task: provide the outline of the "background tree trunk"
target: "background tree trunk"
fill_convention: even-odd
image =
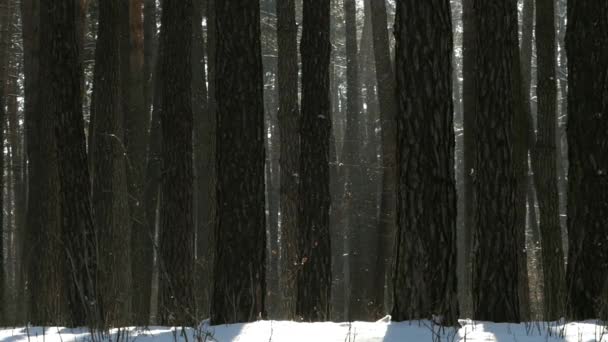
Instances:
[[[452,26],[450,5],[448,0],[418,1],[401,0],[397,2],[396,35],[396,54],[398,118],[398,182],[397,205],[398,225],[395,258],[393,319],[397,321],[431,318],[434,314],[440,317],[440,324],[456,324],[458,318],[456,234],[456,193],[454,167],[454,145],[452,83]],[[408,72],[408,66],[414,66],[413,73]],[[439,240],[442,247],[436,248]]]
[[[329,213],[331,200],[329,188],[329,159],[331,131],[331,117],[329,91],[330,33],[330,0],[303,0],[303,28],[300,49],[302,63],[301,138],[300,175],[299,194],[301,202],[298,223],[298,263],[296,312],[304,321],[329,321],[331,284],[331,257],[329,223]]]
[[[518,322],[520,318],[520,310],[518,278],[512,276],[518,273],[518,243],[515,206],[516,186],[513,152],[513,122],[519,96],[513,82],[514,72],[519,72],[515,66],[517,47],[517,10],[514,2],[509,0],[489,2],[482,0],[473,0],[473,15],[477,31],[475,61],[477,68],[474,76],[476,99],[475,141],[478,145],[475,154],[475,166],[473,170],[475,177],[474,191],[476,199],[473,238],[473,315],[474,319],[504,322]]]
[[[162,171],[161,186],[162,190],[161,223],[159,237],[160,246],[159,257],[159,322],[164,325],[192,325],[196,320],[196,314],[194,296],[194,245],[195,233],[193,221],[193,194],[192,135],[193,119],[191,97],[192,62],[191,58],[192,16],[193,8],[191,0],[185,0],[180,2],[165,1],[162,8],[161,27],[158,82],[162,83],[160,92],[162,97],[160,111],[162,138]]]
[[[283,304],[280,310],[280,318],[295,319],[296,277],[297,252],[296,254],[297,217],[299,203],[298,196],[298,166],[300,149],[299,124],[300,116],[298,102],[298,72],[297,39],[298,28],[296,23],[295,0],[287,0],[285,1],[276,1],[278,61],[278,68],[277,79],[279,104],[278,117],[280,148],[280,207],[281,217],[280,278],[281,300]]]
[[[70,316],[67,322],[69,326],[81,326],[85,324],[98,327],[101,323],[100,300],[97,291],[97,263],[95,235],[91,213],[90,190],[90,181],[86,151],[82,110],[82,80],[83,74],[79,40],[80,34],[77,19],[81,9],[77,2],[48,2],[42,1],[41,6],[40,19],[41,44],[40,80],[47,80],[48,84],[41,88],[40,98],[44,119],[51,123],[48,127],[56,138],[56,155],[58,168],[61,210],[61,241],[66,253],[62,257],[64,264],[67,299]]]
[[[588,319],[606,314],[607,305],[602,291],[608,275],[608,249],[601,247],[606,244],[608,220],[608,138],[606,134],[608,128],[608,48],[608,2],[582,2],[568,1],[568,30],[566,34],[566,46],[568,57],[568,129],[569,155],[568,224],[569,250],[567,270],[567,288],[568,294],[567,313],[569,318],[576,320]]]
[[[540,212],[540,228],[544,285],[544,320],[558,320],[564,313],[565,285],[564,255],[562,245],[559,211],[559,198],[557,178],[557,155],[556,144],[557,110],[556,55],[555,0],[537,0],[536,29],[536,40],[538,67],[538,80],[537,91],[538,97],[538,111],[536,145],[534,151],[536,157],[532,159],[537,165],[535,169],[535,180],[538,196]]]
[[[99,20],[95,64],[94,94],[95,100],[94,128],[90,155],[92,159],[92,198],[97,238],[99,243],[99,289],[102,300],[103,321],[109,326],[121,326],[129,322],[131,303],[130,294],[131,288],[131,269],[123,265],[130,265],[131,230],[129,216],[129,207],[127,188],[124,136],[125,136],[124,123],[122,77],[130,77],[120,69],[121,59],[121,20],[128,20],[128,14],[122,14],[122,3],[102,0],[99,4]]]
[[[216,39],[215,73],[213,80],[215,84],[215,100],[217,104],[217,146],[216,165],[217,175],[217,200],[216,249],[214,291],[211,307],[211,320],[213,324],[220,324],[252,321],[259,317],[265,317],[266,275],[266,231],[264,205],[264,136],[263,71],[261,54],[259,1],[241,0],[228,2],[217,2],[215,7]]]

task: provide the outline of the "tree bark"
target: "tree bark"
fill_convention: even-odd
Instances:
[[[388,268],[392,257],[392,243],[396,228],[396,219],[395,215],[396,205],[396,117],[395,82],[391,63],[386,4],[385,0],[370,0],[370,9],[372,24],[373,42],[378,98],[381,115],[382,165],[382,190],[380,202],[380,215],[376,245],[377,251],[375,267],[374,284],[375,294],[374,301],[377,312],[384,312],[384,307]]]
[[[82,81],[83,73],[79,40],[80,34],[77,19],[81,9],[77,2],[48,2],[42,1],[40,19],[41,47],[40,79],[49,83],[41,89],[40,100],[44,118],[48,121],[56,139],[56,147],[54,151],[57,159],[61,209],[61,242],[66,251],[62,258],[65,265],[65,281],[67,285],[69,315],[67,326],[99,326],[101,322],[100,301],[97,290],[97,262],[95,234],[91,213],[90,190],[90,181],[87,158],[82,111]]]
[[[133,250],[132,267],[134,287],[133,299],[133,318],[135,324],[144,326],[148,324],[150,319],[150,303],[152,292],[153,254],[154,238],[156,227],[157,208],[159,199],[161,134],[160,129],[160,83],[154,81],[157,77],[157,66],[156,57],[158,48],[156,30],[156,3],[152,0],[144,0],[144,64],[146,107],[146,117],[150,119],[150,131],[147,137],[147,152],[145,170],[143,170],[145,181],[143,192],[144,219],[139,236],[132,239]],[[154,111],[150,117],[150,108],[153,107]]]
[[[567,314],[569,318],[576,320],[590,319],[606,315],[608,306],[603,291],[608,277],[608,249],[605,248],[608,222],[608,139],[606,134],[608,127],[608,47],[608,2],[601,1],[591,2],[568,1],[568,27],[566,35],[566,47],[568,58],[568,129],[569,155],[568,222],[569,252],[567,270]]]
[[[265,316],[266,276],[266,234],[264,196],[264,128],[263,71],[261,50],[259,1],[241,0],[215,3],[215,31],[217,35],[215,55],[215,100],[217,104],[217,147],[216,151],[217,191],[216,255],[214,273],[214,292],[211,305],[211,320],[213,324],[248,322]]]
[[[452,95],[452,26],[450,5],[448,0],[437,0],[422,2],[414,0],[402,0],[397,2],[396,35],[396,54],[398,118],[398,145],[397,240],[395,258],[393,319],[397,321],[431,318],[436,315],[439,324],[456,324],[458,316],[456,253],[456,192],[453,162],[454,158],[453,106]],[[412,67],[412,72],[408,72],[408,66]]]
[[[518,44],[517,31],[517,10],[515,2],[508,0],[489,2],[482,0],[473,0],[473,16],[477,31],[475,61],[476,66],[475,79],[476,118],[475,123],[475,139],[478,146],[475,152],[475,166],[473,170],[475,177],[475,215],[473,235],[473,315],[474,319],[502,322],[520,322],[520,310],[518,278],[512,275],[519,273],[518,258],[519,239],[517,235],[515,203],[516,199],[516,183],[513,152],[513,123],[519,96],[514,80],[514,73],[519,71],[515,62]]]
[[[477,143],[475,136],[477,130],[475,125],[476,115],[476,70],[477,36],[478,32],[473,9],[473,0],[462,0],[463,6],[462,20],[463,24],[463,88],[462,92],[463,100],[463,150],[464,200],[464,228],[463,232],[465,273],[463,277],[464,294],[463,315],[470,318],[473,312],[472,305],[471,281],[472,277],[472,239],[476,204],[474,187],[475,181],[475,158]]]
[[[330,37],[330,0],[305,0],[303,4],[303,29],[300,47],[302,64],[301,135],[300,175],[299,194],[301,201],[298,222],[298,261],[296,314],[306,321],[329,321],[331,284],[331,257],[329,223],[329,213],[331,200],[329,188],[329,157],[331,133],[331,117],[329,91]]]
[[[277,81],[279,102],[278,116],[280,148],[280,202],[281,222],[280,231],[281,235],[280,260],[280,285],[282,306],[280,310],[280,318],[295,319],[295,314],[296,282],[295,282],[297,258],[296,249],[298,202],[298,167],[300,148],[299,125],[300,115],[298,101],[298,72],[297,39],[298,28],[296,23],[295,0],[287,0],[285,1],[276,1],[278,61]]]
[[[194,9],[192,53],[192,101],[194,129],[193,133],[194,161],[194,172],[195,192],[194,197],[195,209],[194,218],[196,234],[196,281],[197,287],[195,293],[197,300],[197,319],[199,320],[207,318],[211,293],[212,255],[209,251],[213,231],[214,195],[213,188],[215,183],[214,166],[214,159],[215,119],[209,115],[208,108],[205,63],[205,43],[203,37],[202,17],[203,13],[202,0],[194,0]]]
[[[127,19],[129,15],[123,15],[120,1],[99,1],[99,19],[96,50],[94,84],[94,129],[90,154],[92,159],[92,199],[97,238],[99,243],[99,250],[100,294],[103,300],[102,305],[104,323],[109,326],[121,326],[129,322],[131,305],[131,269],[123,265],[130,265],[131,235],[127,186],[124,135],[125,137],[124,123],[122,78],[130,75],[120,73],[121,51],[120,46],[121,38],[120,21]]]
[[[538,83],[537,87],[538,107],[537,132],[535,148],[534,152],[536,156],[533,160],[537,165],[535,169],[535,180],[538,196],[540,215],[540,226],[544,287],[544,320],[557,320],[564,314],[565,282],[564,256],[562,245],[559,209],[559,196],[557,178],[557,159],[556,138],[557,115],[556,53],[555,0],[537,0],[536,29],[536,41],[538,65]]]
[[[191,60],[193,7],[192,0],[186,0],[178,2],[163,1],[161,21],[159,68],[158,80],[161,84],[161,101],[160,113],[162,137],[162,165],[161,188],[162,193],[161,220],[159,239],[160,244],[159,257],[159,322],[164,325],[192,325],[196,320],[194,289],[194,245],[195,233],[193,221],[193,191],[192,138],[193,116],[191,98],[192,58]]]

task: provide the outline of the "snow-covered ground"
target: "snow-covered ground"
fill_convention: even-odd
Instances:
[[[461,321],[462,327],[458,330],[434,327],[430,321],[420,321],[391,323],[387,319],[376,322],[334,323],[298,323],[286,321],[260,321],[252,323],[215,326],[202,325],[197,329],[172,329],[164,327],[151,327],[143,330],[134,328],[113,330],[110,335],[99,335],[83,329],[49,328],[44,329],[39,327],[0,329],[0,342],[67,342],[71,341],[114,342],[136,341],[141,342],[174,342],[178,341],[199,342],[251,341],[256,342],[315,342],[319,341],[338,342],[377,342],[472,341],[528,342],[553,341],[584,342],[608,342],[608,327],[593,321],[566,324],[538,322],[523,324],[503,324],[465,321]]]

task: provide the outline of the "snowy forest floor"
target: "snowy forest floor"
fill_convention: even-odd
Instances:
[[[535,341],[608,342],[608,327],[600,322],[590,321],[574,323],[538,322],[517,324],[477,322],[462,320],[460,329],[434,327],[430,321],[420,321],[389,323],[387,318],[377,322],[331,323],[299,323],[287,321],[259,321],[254,323],[211,326],[204,323],[197,329],[173,329],[165,327],[114,329],[108,334],[93,333],[86,329],[72,329],[52,327],[46,328],[37,327],[0,329],[0,342],[7,342],[136,342],[225,342],[229,341],[276,342],[308,342],[312,341],[345,342],[405,342],[444,341],[449,342],[470,341],[530,342]]]

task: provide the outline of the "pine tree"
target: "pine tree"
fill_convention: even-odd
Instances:
[[[56,139],[56,149],[53,150],[57,159],[61,209],[61,230],[60,239],[63,248],[64,278],[67,288],[67,304],[70,315],[67,322],[68,326],[81,326],[85,324],[96,326],[101,324],[100,302],[97,291],[97,249],[91,212],[90,189],[90,182],[84,132],[84,124],[82,112],[82,79],[83,75],[79,26],[77,20],[81,9],[79,3],[73,1],[57,2],[41,1],[40,14],[41,49],[40,54],[40,79],[48,83],[41,87],[40,99],[43,121],[49,123],[46,127]]]
[[[567,270],[567,313],[569,318],[579,320],[595,318],[608,313],[604,288],[607,284],[608,266],[608,251],[606,247],[608,230],[608,135],[608,71],[608,2],[603,1],[585,2],[568,0],[566,44],[568,64],[568,141],[569,147],[568,196],[568,230],[569,250]]]
[[[301,134],[301,141],[299,197],[301,202],[298,219],[298,259],[296,314],[306,321],[322,321],[329,320],[329,311],[331,287],[331,256],[329,226],[329,213],[331,200],[329,189],[329,160],[331,127],[331,118],[329,92],[330,32],[330,0],[303,0],[303,28],[300,49],[302,63]]]
[[[398,141],[397,245],[395,255],[394,292],[394,305],[391,316],[397,321],[429,318],[433,315],[440,316],[442,324],[455,324],[458,316],[456,265],[456,192],[453,162],[454,158],[453,106],[452,97],[452,24],[449,0],[418,1],[414,0],[401,0],[397,2],[396,35],[396,54],[395,67],[397,71]]]
[[[99,243],[99,250],[100,293],[103,300],[102,307],[105,323],[115,326],[126,324],[130,318],[131,298],[131,269],[123,265],[130,265],[131,233],[127,192],[126,165],[124,145],[124,123],[122,77],[129,77],[122,74],[120,45],[121,39],[120,22],[124,19],[120,1],[109,1],[101,0],[98,5],[99,17],[96,51],[93,94],[94,98],[94,128],[90,153],[92,160],[92,199],[97,238]]]
[[[557,156],[556,141],[557,113],[556,50],[555,0],[537,0],[536,19],[536,41],[538,73],[538,83],[537,87],[538,105],[537,134],[533,161],[537,164],[534,169],[535,180],[539,203],[540,215],[540,228],[544,285],[543,288],[544,320],[556,320],[563,316],[564,312],[565,286],[565,271],[559,212],[559,200],[557,166]]]
[[[160,82],[160,117],[162,124],[162,175],[161,180],[162,202],[160,214],[159,251],[159,322],[164,325],[190,325],[195,322],[194,273],[194,253],[193,196],[192,133],[193,121],[191,97],[191,66],[192,0],[185,0],[180,2],[164,1],[162,7],[158,82]]]
[[[300,148],[299,125],[300,114],[298,103],[298,77],[297,32],[295,1],[290,0],[276,1],[277,23],[278,68],[277,78],[278,86],[279,108],[278,115],[280,143],[280,183],[281,241],[281,271],[280,280],[281,298],[283,305],[280,311],[284,318],[291,319],[295,318],[295,308],[296,286],[295,282],[297,258],[296,247],[298,201],[298,167]]]
[[[239,0],[235,1],[219,1],[215,3],[215,44],[215,73],[212,78],[215,88],[217,127],[216,167],[217,173],[217,220],[215,234],[216,251],[214,273],[214,287],[211,308],[211,320],[213,324],[219,324],[252,321],[265,314],[266,278],[265,270],[266,254],[266,233],[264,195],[264,113],[259,0]]]
[[[472,273],[473,315],[474,319],[504,322],[519,322],[520,312],[518,277],[518,243],[515,206],[516,184],[513,153],[513,122],[519,96],[515,87],[514,72],[519,72],[516,62],[517,44],[517,10],[515,1],[505,0],[488,2],[484,0],[473,0],[472,5],[474,23],[476,27],[476,43],[474,83],[475,87],[475,130],[474,135],[477,146],[475,150],[475,167],[470,171],[475,177],[473,189],[475,193],[475,215],[473,235],[473,262]]]

